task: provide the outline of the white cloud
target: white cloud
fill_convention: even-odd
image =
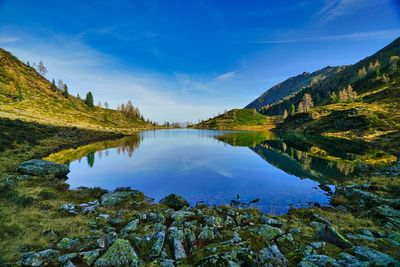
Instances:
[[[235,75],[236,73],[232,71],[233,72],[228,72],[220,75],[215,78],[214,77],[214,81],[224,81],[232,79]]]
[[[324,5],[317,15],[322,18],[323,21],[327,22],[343,16],[350,15],[358,12],[364,9],[380,5],[385,3],[389,0],[326,0]]]

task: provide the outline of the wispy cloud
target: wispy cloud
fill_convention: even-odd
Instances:
[[[211,92],[211,88],[205,83],[200,82],[186,74],[168,76],[160,73],[132,69],[120,64],[116,58],[93,49],[85,44],[78,38],[68,38],[64,36],[52,36],[51,39],[39,38],[25,34],[22,37],[0,39],[0,45],[11,52],[23,61],[37,62],[43,60],[48,70],[47,77],[56,79],[61,78],[68,84],[72,94],[84,96],[90,89],[94,94],[96,101],[107,101],[113,107],[130,99],[137,105],[146,117],[159,122],[176,120],[183,121],[196,121],[200,118],[207,118],[221,110],[221,104],[217,101],[211,102],[204,96],[204,92]],[[203,91],[201,94],[179,92],[179,88],[185,88],[185,90],[192,90]]]
[[[353,14],[358,12],[364,9],[384,4],[389,0],[326,0],[324,5],[321,10],[316,14],[325,22],[331,21],[340,17]]]
[[[392,38],[396,37],[400,35],[400,28],[396,29],[386,30],[379,31],[361,32],[356,32],[345,34],[334,35],[318,36],[306,37],[289,39],[262,39],[253,41],[249,41],[249,43],[272,44],[298,43],[311,42],[339,41],[344,40],[354,41],[367,40],[381,38]]]
[[[15,36],[9,35],[4,35],[0,34],[0,44],[4,44],[11,43],[18,41],[19,38]]]
[[[236,73],[233,71],[229,72],[228,72],[220,75],[215,78],[214,77],[214,81],[224,81],[232,79],[235,75]]]

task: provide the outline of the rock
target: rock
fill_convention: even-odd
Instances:
[[[195,214],[195,213],[189,211],[185,211],[181,210],[180,211],[176,211],[172,213],[171,218],[173,221],[179,224],[180,223],[182,223],[187,220],[196,215]]]
[[[38,176],[49,175],[54,175],[58,177],[64,177],[69,173],[69,169],[67,165],[60,164],[56,164],[56,163],[44,160],[38,159],[34,159],[21,163],[17,169],[18,172],[25,174]]]
[[[348,267],[366,267],[370,266],[369,263],[360,261],[359,259],[347,253],[340,253],[338,258],[337,261],[337,262],[343,266]]]
[[[309,245],[315,249],[321,249],[325,247],[326,245],[326,243],[322,241],[317,241],[319,242],[313,242]]]
[[[99,248],[103,249],[107,249],[117,240],[117,236],[116,232],[112,231],[101,237],[96,240],[96,244]]]
[[[277,241],[280,246],[289,247],[293,246],[295,243],[293,236],[291,233],[287,233],[289,234],[285,234],[279,237],[278,237]]]
[[[396,218],[400,218],[400,211],[398,210],[396,210],[391,207],[387,205],[380,205],[382,206],[378,206],[372,209],[372,212],[376,214],[378,216],[391,217]]]
[[[206,226],[202,228],[198,237],[199,240],[206,241],[211,241],[215,239],[215,233],[214,235],[215,229],[216,228]]]
[[[294,228],[289,229],[289,233],[294,234],[300,234],[302,232],[300,228],[296,227]]]
[[[61,210],[62,211],[68,214],[73,215],[78,215],[78,214],[80,211],[79,207],[76,205],[69,203],[64,203],[66,204],[62,204],[60,208]]]
[[[188,201],[187,201],[182,197],[178,195],[174,194],[171,194],[166,197],[160,200],[159,203],[169,207],[175,210],[179,210],[183,208],[184,207],[188,207],[189,205]]]
[[[154,234],[151,234],[144,236],[140,243],[141,247],[140,251],[144,252],[142,254],[148,259],[153,259],[159,257],[163,248],[164,244],[165,236],[165,231],[161,231]]]
[[[360,259],[364,261],[369,261],[370,265],[377,266],[388,266],[398,264],[400,264],[400,262],[399,261],[395,261],[394,258],[389,255],[370,248],[359,246],[355,246],[352,250],[355,255]]]
[[[91,266],[96,260],[99,257],[100,253],[100,249],[95,249],[90,251],[80,252],[79,254],[86,265]]]
[[[179,239],[174,239],[173,244],[173,250],[175,259],[178,260],[183,259],[187,257],[184,247],[182,243]]]
[[[58,257],[58,261],[63,264],[63,263],[67,263],[65,262],[70,261],[74,259],[78,256],[78,253],[74,252],[75,253],[69,253]]]
[[[42,266],[53,265],[57,265],[58,259],[59,255],[60,257],[60,252],[56,250],[50,249],[48,249],[43,251],[37,252],[29,252],[22,255],[21,262],[20,262],[22,266]]]
[[[280,228],[285,224],[281,221],[267,216],[268,215],[264,215],[260,217],[260,221],[262,224],[266,224],[276,227]]]
[[[83,213],[86,214],[95,214],[97,212],[97,208],[99,204],[100,203],[96,200],[97,201],[86,202],[88,203],[83,203],[79,205],[82,210]]]
[[[271,240],[281,235],[283,235],[284,232],[280,229],[269,225],[267,224],[265,224],[258,227],[252,228],[251,231],[255,234],[262,237],[267,240]]]
[[[150,213],[148,216],[148,220],[153,223],[162,223],[162,225],[165,221],[165,219],[164,215],[158,212],[156,213]]]
[[[191,229],[187,228],[185,228],[184,231],[185,238],[187,245],[188,250],[191,255],[194,251],[196,247],[196,237],[194,233]]]
[[[330,256],[323,255],[311,254],[302,259],[302,260],[298,265],[298,267],[321,267],[325,266],[330,267],[341,267],[341,266],[337,261],[332,258],[328,257]]]
[[[107,250],[105,254],[100,257],[95,263],[95,266],[99,267],[118,266],[139,266],[139,260],[137,255],[128,241],[123,239],[117,239],[113,245]]]
[[[73,267],[77,266],[70,261],[65,262],[62,266],[63,267]]]
[[[223,227],[223,222],[222,218],[214,216],[206,216],[204,219],[204,223],[208,226],[212,227],[221,228]]]
[[[125,202],[129,200],[136,201],[143,201],[144,199],[144,194],[141,192],[137,190],[131,190],[127,191],[116,191],[102,195],[100,201],[101,205],[106,206],[115,206],[123,202]]]
[[[81,249],[82,245],[78,239],[72,239],[65,237],[67,238],[64,238],[57,243],[57,248],[61,250],[62,251],[77,251]]]
[[[320,184],[318,187],[322,190],[328,193],[331,193],[332,192],[331,188],[327,185],[323,184]]]
[[[334,244],[343,249],[350,248],[354,245],[349,241],[342,235],[331,225],[325,225],[325,227],[321,229],[319,233],[319,237],[323,240],[331,243]]]
[[[121,232],[124,234],[128,234],[133,232],[136,231],[139,223],[139,219],[136,219],[129,222],[129,223],[122,228]]]
[[[225,219],[224,226],[226,228],[230,229],[236,227],[236,223],[234,219],[231,217],[227,215]]]
[[[260,251],[260,260],[264,267],[273,267],[288,266],[288,262],[287,260],[282,254],[279,249],[276,245],[272,245],[271,247],[265,248]]]
[[[175,267],[174,262],[174,260],[170,259],[165,259],[161,261],[160,264],[161,267]]]
[[[388,235],[388,238],[391,243],[396,246],[400,246],[400,233],[398,230],[397,232],[393,232]]]

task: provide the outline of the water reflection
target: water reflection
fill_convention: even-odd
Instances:
[[[391,160],[392,156],[363,144],[339,144],[337,139],[313,138],[301,136],[279,135],[268,132],[248,132],[193,130],[162,130],[160,131],[148,131],[118,140],[99,142],[74,149],[69,149],[50,155],[47,159],[57,162],[71,164],[67,182],[73,189],[81,186],[100,187],[111,190],[120,187],[130,186],[141,191],[157,200],[171,193],[176,193],[183,196],[192,204],[201,201],[210,204],[228,204],[239,194],[245,203],[259,197],[260,201],[254,204],[264,211],[277,214],[286,212],[289,207],[304,207],[316,202],[327,205],[330,199],[318,187],[319,183],[332,184],[342,180],[357,176],[359,164],[382,164]]]

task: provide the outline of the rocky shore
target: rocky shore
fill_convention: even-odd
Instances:
[[[286,215],[278,216],[263,214],[256,208],[239,208],[231,206],[209,206],[202,204],[193,207],[183,198],[173,194],[166,197],[157,203],[139,191],[128,188],[119,188],[112,192],[102,191],[101,196],[85,203],[64,203],[59,206],[59,211],[66,219],[76,216],[86,216],[91,229],[83,239],[72,236],[61,236],[55,232],[49,231],[44,233],[53,237],[53,246],[33,251],[24,252],[18,262],[18,266],[206,266],[301,266],[305,267],[324,266],[400,266],[400,198],[375,193],[383,190],[369,184],[338,186],[332,196],[332,207],[317,207],[301,209],[291,209]],[[61,172],[65,172],[65,166],[39,160],[21,164],[19,171],[23,174],[7,182],[16,186],[21,179],[30,179],[35,175],[53,175],[56,180]]]

